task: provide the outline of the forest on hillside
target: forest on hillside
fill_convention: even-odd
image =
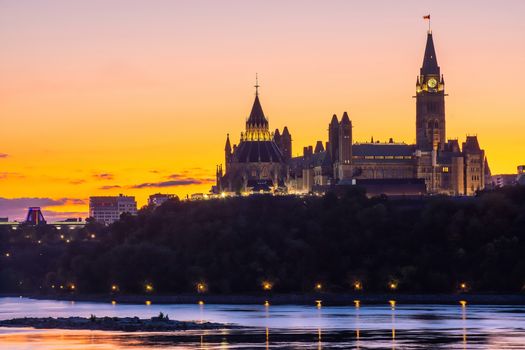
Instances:
[[[475,198],[428,197],[416,200],[391,200],[387,198],[367,198],[361,191],[353,190],[339,197],[330,192],[322,197],[274,196],[260,195],[200,201],[169,201],[157,208],[145,207],[135,216],[123,215],[120,221],[107,227],[91,222],[83,229],[59,230],[51,226],[22,226],[15,230],[0,226],[0,293],[192,293],[197,291],[217,294],[262,292],[263,287],[271,288],[271,293],[312,292],[317,284],[322,284],[324,291],[339,292],[353,291],[357,285],[364,292],[384,292],[393,287],[399,292],[431,293],[488,292],[522,293],[525,283],[525,185],[478,193]]]

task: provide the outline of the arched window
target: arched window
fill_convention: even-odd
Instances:
[[[434,122],[430,121],[428,123],[428,129],[432,129],[433,127],[433,123]]]
[[[435,129],[439,128],[439,122],[436,120],[434,123],[434,128],[437,128]]]

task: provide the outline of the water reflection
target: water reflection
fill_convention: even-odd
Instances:
[[[462,329],[463,349],[467,349],[467,327],[466,320],[467,322],[466,313],[466,303],[461,303],[462,321],[463,327]]]
[[[18,350],[33,349],[40,350],[63,349],[78,349],[97,350],[169,348],[178,349],[196,348],[205,349],[253,349],[314,348],[326,350],[339,348],[374,349],[514,349],[525,348],[525,307],[458,305],[448,306],[426,305],[393,305],[386,302],[381,305],[353,305],[346,307],[318,306],[314,303],[305,306],[223,305],[202,304],[184,305],[139,305],[56,302],[21,299],[0,298],[0,319],[28,316],[88,316],[92,313],[98,316],[138,316],[144,318],[155,316],[161,311],[175,319],[234,323],[248,327],[242,329],[152,333],[134,333],[16,329],[0,328],[0,348]]]

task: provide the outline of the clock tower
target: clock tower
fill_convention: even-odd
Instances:
[[[445,103],[444,80],[438,65],[433,41],[432,32],[428,30],[425,52],[422,66],[420,70],[420,74],[417,78],[416,85],[416,144],[419,150],[428,151],[442,149],[444,148],[446,137],[445,133],[446,129],[445,120]]]

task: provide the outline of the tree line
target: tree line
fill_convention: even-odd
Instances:
[[[59,230],[51,226],[22,226],[15,230],[8,227],[0,227],[0,292],[7,293],[178,293],[205,292],[221,294],[262,292],[263,287],[270,287],[272,292],[312,292],[319,285],[326,291],[347,292],[359,287],[364,292],[383,292],[393,287],[400,292],[422,293],[489,292],[522,293],[525,283],[525,185],[477,193],[476,197],[455,198],[443,196],[392,200],[385,197],[367,198],[362,191],[355,189],[339,196],[331,192],[323,196],[271,196],[261,195],[197,201],[170,200],[158,208],[145,207],[135,216],[123,215],[119,221],[107,227],[91,221],[83,229]]]

